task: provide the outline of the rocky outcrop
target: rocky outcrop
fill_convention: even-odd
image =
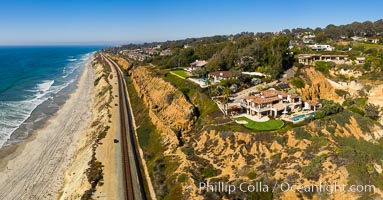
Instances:
[[[335,90],[323,74],[317,71],[312,67],[307,68],[301,69],[301,76],[305,82],[306,83],[304,88],[300,89],[297,91],[301,94],[303,101],[312,100],[325,99],[330,100],[339,101],[339,97],[335,92]]]

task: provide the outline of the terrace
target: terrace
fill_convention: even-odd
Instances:
[[[302,104],[301,97],[296,94],[289,94],[282,91],[275,90],[269,89],[271,90],[266,90],[262,91],[254,96],[249,96],[242,99],[240,103],[241,107],[245,110],[248,115],[258,115],[258,117],[269,115],[276,117],[280,114],[286,113],[290,110],[296,110],[301,108]]]

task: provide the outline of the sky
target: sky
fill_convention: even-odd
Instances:
[[[155,0],[60,0],[0,0],[0,45],[33,45],[68,44],[115,44],[133,42],[139,42],[162,41],[196,37],[239,33],[244,31],[255,32],[272,32],[299,27],[324,27],[330,24],[340,25],[357,21],[362,22],[367,20],[374,21],[383,18],[381,10],[383,6],[383,1],[355,0],[342,1],[328,0],[315,1],[305,0],[230,0]]]

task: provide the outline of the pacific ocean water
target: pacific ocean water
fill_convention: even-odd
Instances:
[[[37,123],[53,112],[48,110],[57,110],[65,96],[64,92],[71,92],[67,87],[74,86],[84,66],[92,57],[95,51],[102,49],[102,47],[90,46],[41,46],[37,47],[0,47],[0,148],[4,145],[19,141],[28,136]]]

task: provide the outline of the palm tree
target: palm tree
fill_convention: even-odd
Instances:
[[[224,113],[226,117],[227,115],[227,108],[230,96],[231,96],[231,91],[229,87],[225,87],[222,93],[224,97],[224,103],[223,101],[224,105]]]
[[[206,80],[206,82],[208,90],[209,97],[211,98],[211,82],[209,76]]]
[[[212,87],[211,92],[213,97],[214,96],[218,96],[219,94],[219,92],[218,87]]]

